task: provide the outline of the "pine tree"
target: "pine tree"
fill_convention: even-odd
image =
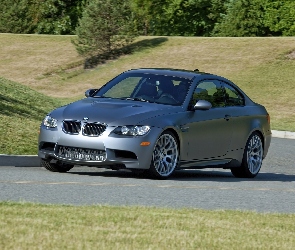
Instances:
[[[83,12],[82,17],[79,21],[79,24],[76,30],[77,39],[73,41],[79,54],[88,57],[97,57],[108,58],[120,52],[124,47],[132,42],[135,36],[134,33],[132,16],[129,1],[113,0],[90,0],[88,5],[85,8]]]

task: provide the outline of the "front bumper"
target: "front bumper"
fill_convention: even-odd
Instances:
[[[84,136],[81,134],[75,135],[67,134],[56,129],[49,129],[44,126],[41,126],[40,131],[38,156],[43,159],[50,160],[59,160],[70,164],[79,165],[83,165],[99,167],[108,167],[114,165],[123,165],[127,168],[134,169],[148,169],[150,166],[154,146],[157,139],[162,130],[158,128],[153,127],[149,133],[143,136],[138,136],[134,137],[117,135],[112,132],[114,128],[109,127],[104,133],[97,137]],[[94,160],[84,160],[64,158],[58,154],[58,146],[74,147],[74,148],[99,150],[105,152],[105,157]],[[141,146],[141,142],[150,142],[149,146]]]

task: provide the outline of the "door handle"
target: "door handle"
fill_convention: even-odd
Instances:
[[[229,115],[225,115],[224,119],[227,121],[229,121],[229,120],[231,116]]]

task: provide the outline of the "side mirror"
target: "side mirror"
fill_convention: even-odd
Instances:
[[[96,91],[97,93],[98,89],[89,89],[85,92],[85,96],[88,97],[90,97],[94,95]]]
[[[194,106],[194,110],[208,110],[212,108],[212,104],[209,102],[205,100],[198,100]]]

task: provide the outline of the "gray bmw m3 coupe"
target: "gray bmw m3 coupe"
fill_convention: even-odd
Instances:
[[[108,168],[116,170],[123,169],[148,173],[154,178],[165,179],[172,175],[175,170],[181,169],[218,167],[230,170],[235,177],[252,178],[259,173],[263,160],[266,156],[270,145],[271,138],[270,119],[269,115],[264,107],[254,102],[238,87],[228,79],[212,74],[193,71],[170,69],[132,69],[119,75],[98,89],[90,89],[85,92],[86,98],[56,109],[50,112],[41,123],[38,147],[38,154],[41,159],[41,166],[51,171],[58,172],[67,172],[76,165]]]

